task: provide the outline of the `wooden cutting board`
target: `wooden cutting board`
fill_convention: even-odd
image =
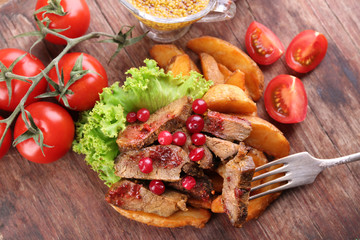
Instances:
[[[259,219],[247,223],[240,229],[232,227],[224,214],[215,214],[203,230],[190,227],[176,229],[156,228],[125,219],[112,209],[103,199],[107,188],[83,160],[84,156],[70,152],[60,160],[51,164],[43,165],[30,162],[20,156],[14,148],[0,161],[0,240],[6,239],[360,239],[360,161],[326,170],[320,175],[314,184],[287,191],[263,213]],[[274,31],[286,46],[301,30],[312,29],[324,33],[329,42],[328,52],[322,63],[314,70],[307,74],[297,74],[288,68],[283,57],[270,67],[260,67],[264,72],[266,83],[279,74],[292,74],[302,79],[309,98],[308,115],[305,121],[299,124],[283,125],[270,120],[265,111],[262,99],[258,103],[259,115],[269,120],[282,130],[290,141],[292,153],[307,151],[319,158],[330,158],[358,152],[360,147],[360,10],[357,0],[338,1],[334,0],[273,0],[255,0],[249,1],[237,0],[237,14],[233,20],[220,23],[194,25],[189,33],[175,43],[184,48],[187,41],[192,38],[204,35],[209,35],[222,38],[244,49],[244,35],[249,24],[254,20],[261,22]],[[72,50],[85,52],[94,56],[105,66],[111,83],[125,80],[124,72],[131,67],[140,66],[145,58],[149,57],[148,50],[155,42],[146,39],[123,50],[113,62],[106,64],[116,46],[92,40],[77,46]],[[12,38],[17,34],[34,30],[35,26],[32,15],[36,0],[12,0],[0,8],[0,44],[2,48],[12,47],[29,50],[35,38]],[[135,36],[141,33],[138,22],[117,0],[87,0],[92,14],[90,31],[118,32],[121,25],[136,25]],[[43,42],[33,49],[33,54],[37,56],[46,64],[61,51],[62,47]]]

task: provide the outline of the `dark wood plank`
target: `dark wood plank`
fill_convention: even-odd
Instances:
[[[107,188],[84,162],[83,157],[72,152],[53,164],[41,165],[30,162],[23,158],[12,148],[0,162],[0,239],[171,239],[359,239],[360,219],[359,177],[360,167],[359,162],[326,170],[320,175],[314,184],[287,191],[263,213],[259,219],[248,222],[240,229],[233,228],[224,214],[215,214],[203,230],[190,227],[176,229],[156,228],[125,219],[112,209],[103,199]],[[277,0],[273,1],[253,0],[251,1],[237,1],[237,14],[233,20],[220,23],[202,24],[194,24],[189,33],[175,43],[185,49],[186,42],[192,38],[204,35],[210,35],[222,38],[244,49],[244,35],[248,25],[254,20],[261,22],[274,31],[287,47],[296,34],[305,29],[314,29],[325,34],[329,42],[329,47],[327,55],[321,64],[313,71],[307,74],[298,74],[287,68],[284,57],[269,67],[261,67],[264,73],[266,83],[279,74],[292,74],[302,79],[309,98],[308,117],[301,124],[287,125],[279,124],[268,118],[261,99],[258,103],[259,115],[270,121],[282,130],[291,143],[292,152],[307,151],[320,158],[331,158],[360,151],[360,98],[359,93],[360,75],[359,24],[360,14],[357,1],[309,0],[291,1]],[[112,62],[108,66],[107,62],[115,46],[108,44],[100,44],[93,40],[76,46],[72,51],[84,51],[98,58],[105,67],[111,83],[125,80],[125,72],[129,67],[141,65],[146,57],[150,57],[147,50],[155,43],[148,38],[133,46],[127,48]],[[34,38],[13,38],[15,34],[35,30],[35,25],[31,16],[35,0],[12,0],[0,9],[0,43],[2,47],[14,47],[29,50]],[[117,0],[87,0],[92,14],[91,25],[89,31],[103,31],[115,34],[123,24],[137,26],[134,35],[142,34],[138,22]],[[47,64],[62,48],[46,43],[42,43],[33,49],[33,53]],[[192,58],[197,59],[196,55],[189,52]]]

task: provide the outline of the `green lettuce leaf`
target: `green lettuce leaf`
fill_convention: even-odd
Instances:
[[[201,98],[207,91],[213,83],[205,80],[201,74],[193,71],[186,77],[181,76],[173,77],[171,73],[165,73],[164,70],[159,68],[154,60],[145,59],[145,66],[137,68],[132,68],[125,73],[132,75],[126,78],[123,86],[119,87],[119,82],[115,82],[112,86],[103,89],[99,100],[91,111],[83,112],[79,120],[76,124],[76,138],[73,144],[73,150],[78,153],[86,155],[85,160],[99,175],[106,185],[110,185],[119,180],[114,171],[114,160],[119,153],[118,147],[116,141],[119,132],[125,129],[126,125],[126,114],[132,111],[136,111],[142,108],[146,108],[152,113],[175,100],[187,95],[194,99]]]

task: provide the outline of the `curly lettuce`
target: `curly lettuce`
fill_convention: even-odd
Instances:
[[[91,111],[83,112],[76,124],[76,137],[73,143],[73,150],[78,153],[85,155],[85,160],[104,182],[109,186],[113,183],[117,182],[120,178],[115,175],[114,166],[114,160],[120,152],[116,143],[116,139],[119,132],[125,129],[126,125],[126,114],[132,111],[136,111],[141,108],[146,108],[152,113],[175,100],[187,95],[194,99],[201,98],[207,91],[213,83],[204,79],[202,75],[196,72],[192,71],[189,76],[181,76],[173,77],[171,73],[165,73],[164,70],[159,68],[154,60],[145,59],[145,66],[130,69],[125,73],[131,75],[125,79],[123,86],[119,86],[119,82],[115,82],[112,86],[103,89],[99,100]]]

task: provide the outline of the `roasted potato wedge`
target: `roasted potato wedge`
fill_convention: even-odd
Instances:
[[[257,111],[256,103],[251,100],[243,90],[236,86],[231,85],[227,84],[218,84],[209,89],[207,93],[203,97],[207,104],[209,109],[220,112],[225,113],[237,113],[250,114]]]
[[[243,115],[239,116],[247,120],[251,123],[252,130],[249,136],[245,141],[246,144],[277,158],[280,158],[288,155],[290,151],[290,145],[288,141],[280,130],[273,125],[267,121],[261,118],[253,116],[247,116]]]
[[[226,79],[233,73],[227,68],[227,67],[222,64],[218,63],[218,67],[221,73],[223,74],[225,80]]]
[[[157,62],[159,67],[164,68],[166,67],[172,58],[178,55],[184,54],[184,51],[172,44],[157,44],[152,47],[149,52],[151,57]]]
[[[218,67],[218,65],[214,58],[210,55],[206,53],[201,53],[199,54],[202,68],[203,74],[206,80],[210,80],[214,82],[214,85],[218,84],[222,84],[225,83],[223,74],[220,71]]]
[[[166,70],[167,72],[171,71],[174,77],[181,74],[183,76],[188,76],[190,73],[191,69],[191,65],[189,56],[186,54],[182,54],[180,55],[174,56],[170,61],[168,67],[167,65]]]
[[[188,204],[196,208],[210,209],[211,207],[211,203],[212,201],[210,199],[206,201],[192,198],[190,198],[187,200],[187,204]]]
[[[204,227],[209,220],[211,216],[211,214],[208,210],[199,208],[194,208],[188,207],[188,211],[179,211],[175,213],[168,217],[162,217],[158,215],[154,214],[137,211],[125,210],[118,207],[112,205],[113,208],[123,216],[129,219],[133,220],[150,225],[158,227],[164,227],[171,228],[188,226],[188,225],[200,228]]]
[[[245,84],[245,74],[241,71],[238,69],[233,72],[225,79],[225,83],[228,84],[230,84],[236,86],[240,88],[244,91],[246,92],[247,90]]]
[[[251,98],[255,101],[259,100],[262,95],[264,86],[264,77],[262,72],[255,62],[245,53],[237,47],[221,39],[213,37],[207,36],[196,38],[191,40],[187,43],[187,47],[198,54],[203,53],[209,54],[214,57],[217,62],[222,64],[226,66],[229,70],[234,71],[238,69],[245,73],[246,88],[248,88]]]
[[[214,213],[224,213],[224,210],[222,202],[222,197],[220,194],[219,196],[215,198],[212,202],[211,207],[211,211]]]
[[[157,44],[152,47],[149,52],[151,57],[158,63],[158,66],[165,69],[169,63],[175,56],[185,54],[185,52],[181,49],[172,44]],[[194,62],[190,59],[191,70],[196,71],[200,74],[200,71]]]

